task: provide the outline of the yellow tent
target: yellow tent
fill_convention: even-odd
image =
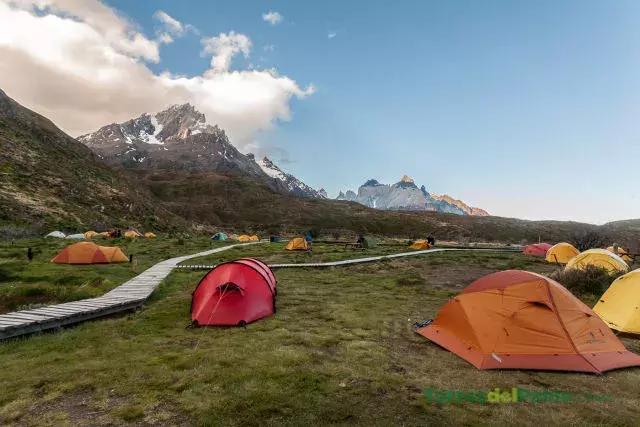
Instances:
[[[638,308],[640,305],[640,269],[636,269],[620,277],[614,281],[600,299],[593,309],[610,328],[618,331],[636,334],[640,334],[640,311]]]
[[[257,235],[253,235],[249,237],[250,241],[258,241],[260,240],[258,236]]]
[[[422,250],[429,249],[430,247],[429,243],[425,240],[417,240],[411,245],[410,245],[409,249]]]
[[[251,241],[251,237],[247,235],[240,235],[237,240],[241,242],[247,242]]]
[[[562,242],[555,245],[548,249],[546,256],[546,261],[552,263],[563,264],[567,264],[569,260],[581,253],[579,250],[569,243]]]
[[[124,237],[127,238],[134,239],[142,236],[141,234],[134,230],[129,230],[124,233]]]
[[[298,238],[291,239],[285,247],[285,250],[293,251],[296,250],[309,250],[310,248],[308,243],[305,239],[301,237],[296,237]]]
[[[628,254],[628,252],[624,249],[620,247],[617,248],[617,254],[614,250],[614,246],[611,246],[607,247],[608,252],[609,251],[616,254],[621,257],[624,261],[628,263],[632,261],[632,259]]]
[[[629,269],[628,265],[618,256],[604,249],[591,249],[581,253],[573,258],[567,263],[566,268],[582,269],[589,265],[599,267],[611,272],[619,271],[620,272],[627,272]]]
[[[94,237],[98,236],[98,233],[95,231],[91,230],[84,233],[84,237],[87,239],[92,239]]]
[[[146,232],[144,235],[145,238],[153,238],[157,237],[155,233],[151,232]]]

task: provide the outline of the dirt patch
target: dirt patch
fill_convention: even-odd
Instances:
[[[35,419],[41,419],[46,416],[56,413],[63,415],[70,424],[77,425],[94,425],[99,423],[99,419],[107,413],[107,410],[100,409],[93,406],[89,403],[93,398],[92,392],[87,390],[77,390],[66,394],[54,400],[46,402],[41,401],[29,408],[28,417]],[[21,419],[17,421],[20,423],[27,420]]]

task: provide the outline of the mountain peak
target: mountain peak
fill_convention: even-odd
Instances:
[[[362,185],[365,186],[378,186],[383,185],[375,179],[369,179]]]
[[[401,182],[405,183],[409,183],[414,184],[414,180],[410,177],[407,175],[403,175],[403,176],[400,181]]]
[[[262,159],[256,162],[265,174],[274,180],[288,192],[297,196],[319,198],[326,198],[326,192],[323,190],[317,191],[306,184],[291,174],[285,172],[266,156],[265,155]]]

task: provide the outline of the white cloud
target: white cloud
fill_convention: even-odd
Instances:
[[[329,40],[330,39],[335,38],[337,35],[337,33],[333,31],[330,31],[327,36]]]
[[[276,25],[282,22],[284,18],[281,14],[275,11],[270,11],[262,15],[262,19],[272,25]]]
[[[179,21],[172,17],[162,10],[159,10],[154,13],[153,17],[157,20],[162,23],[168,33],[178,36],[184,33],[185,29],[184,25]]]
[[[219,125],[227,131],[235,145],[242,149],[255,142],[257,134],[291,118],[291,98],[305,98],[314,92],[313,85],[303,89],[291,78],[270,70],[230,70],[232,58],[239,54],[250,56],[251,40],[245,35],[232,32],[202,39],[203,51],[212,56],[211,68],[200,75],[190,76],[175,76],[168,72],[155,75],[145,62],[160,62],[159,46],[170,39],[151,40],[141,33],[136,25],[96,0],[22,0],[9,3],[0,1],[0,88],[18,101],[48,117],[70,134],[78,135],[92,131],[108,123],[121,122],[145,112],[158,111],[171,104],[190,102],[206,115],[208,121]]]
[[[271,52],[275,51],[275,45],[271,44],[267,45],[265,45],[263,46],[263,50],[266,52]]]
[[[228,33],[221,33],[217,36],[202,39],[201,42],[203,46],[202,54],[212,54],[211,65],[213,70],[219,72],[225,72],[230,68],[231,60],[236,54],[241,53],[247,58],[252,47],[251,41],[246,35],[236,33],[232,31]]]

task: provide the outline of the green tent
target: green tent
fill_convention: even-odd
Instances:
[[[212,240],[224,241],[228,239],[228,236],[223,232],[218,232],[211,237]]]
[[[367,236],[365,236],[362,241],[362,247],[366,249],[373,248],[374,248],[377,246],[377,242],[376,241],[373,237]]]

